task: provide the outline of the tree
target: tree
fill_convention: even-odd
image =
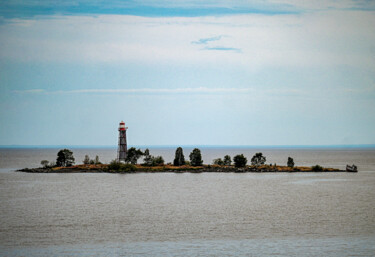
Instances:
[[[88,155],[85,155],[85,157],[83,161],[83,164],[89,164],[90,163],[90,159]]]
[[[144,153],[144,165],[149,166],[151,166],[153,163],[153,157],[150,155],[149,150],[150,149],[146,149]]]
[[[245,167],[247,163],[247,158],[242,154],[234,156],[233,160],[235,165],[235,167]]]
[[[221,165],[219,166],[224,165],[224,163],[222,159],[220,158],[216,158],[218,159],[214,159],[213,162],[214,165]]]
[[[251,164],[254,165],[258,166],[260,165],[264,165],[266,161],[266,157],[261,153],[257,153],[252,157],[251,162]]]
[[[127,155],[125,160],[128,164],[129,162],[134,165],[137,164],[138,159],[143,155],[143,152],[139,149],[137,149],[133,147],[132,146],[129,150],[128,148]]]
[[[73,156],[73,152],[68,149],[61,149],[57,154],[56,165],[60,167],[66,167],[74,165],[75,159]]]
[[[101,164],[100,159],[99,161],[99,157],[100,156],[96,155],[95,160],[95,164]]]
[[[289,157],[288,156],[287,166],[293,168],[294,166],[294,162],[293,158]]]
[[[229,155],[225,155],[224,158],[223,162],[225,163],[223,164],[228,166],[232,164],[231,163],[232,161],[230,156]]]
[[[185,165],[185,159],[183,153],[183,149],[180,147],[179,147],[176,149],[174,162],[174,166],[178,166]]]
[[[204,163],[203,162],[201,154],[201,151],[197,148],[195,148],[190,154],[189,156],[190,160],[192,166],[200,166]]]
[[[47,168],[49,164],[49,161],[47,160],[43,160],[42,159],[41,164],[43,167],[43,168]]]

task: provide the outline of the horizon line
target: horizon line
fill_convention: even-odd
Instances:
[[[132,147],[139,148],[173,148],[177,147],[194,148],[375,148],[375,144],[327,144],[323,145],[128,145],[128,148]],[[73,148],[77,149],[82,148],[117,148],[117,145],[0,145],[0,149],[19,149],[26,148],[24,149],[37,148],[41,149],[46,148]]]

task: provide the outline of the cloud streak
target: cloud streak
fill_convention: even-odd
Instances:
[[[207,44],[209,42],[214,41],[218,41],[223,37],[221,36],[215,36],[217,37],[204,38],[200,39],[197,41],[192,41],[192,44]]]
[[[227,47],[218,46],[214,47],[206,47],[201,50],[216,51],[231,51],[239,53],[243,51],[242,50],[238,48]]]

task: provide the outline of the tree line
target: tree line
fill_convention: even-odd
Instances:
[[[134,165],[138,163],[139,158],[143,157],[143,166],[159,166],[164,165],[164,160],[162,156],[152,156],[148,148],[143,152],[139,149],[132,147],[128,149],[125,163]],[[178,147],[175,152],[175,157],[173,163],[174,166],[190,165],[191,166],[203,166],[203,161],[200,149],[194,148],[189,155],[189,161],[185,160],[182,147]],[[57,154],[56,164],[42,159],[41,164],[44,168],[48,168],[56,166],[61,167],[67,167],[71,166],[75,163],[75,159],[71,150],[67,149],[62,149]],[[246,157],[242,153],[233,157],[233,165],[238,168],[245,167],[248,161]],[[256,166],[265,165],[266,157],[260,152],[254,155],[251,159],[251,165]],[[221,158],[214,159],[212,164],[222,166],[228,166],[232,165],[232,160],[229,155],[225,155],[222,160]],[[102,164],[99,160],[99,156],[96,156],[93,160],[86,154],[82,164]],[[294,159],[288,156],[287,166],[293,168],[294,166]],[[116,165],[119,160],[113,160],[110,165]]]

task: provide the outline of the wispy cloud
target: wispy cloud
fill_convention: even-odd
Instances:
[[[242,52],[242,50],[238,48],[226,47],[217,46],[215,47],[206,47],[201,50],[217,51],[229,51],[238,52],[238,53]]]
[[[215,36],[217,37],[204,38],[200,39],[197,41],[192,41],[192,44],[207,44],[209,42],[214,41],[218,41],[223,37],[221,36]]]

